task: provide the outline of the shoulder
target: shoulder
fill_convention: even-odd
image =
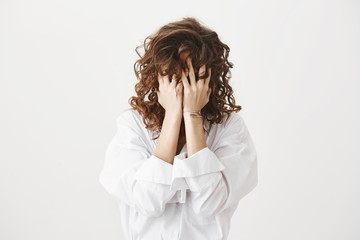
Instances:
[[[136,124],[140,123],[138,122],[143,120],[141,116],[136,109],[128,108],[121,111],[117,118],[117,122],[120,123]]]
[[[246,135],[248,131],[245,122],[244,117],[240,114],[242,113],[232,112],[231,112],[229,118],[225,117],[219,127],[219,131],[222,133],[219,135],[223,136],[223,134],[229,135],[236,134],[242,135]]]
[[[240,114],[235,112],[231,112],[229,116],[225,115],[225,117],[220,123],[216,124],[214,131],[211,135],[214,141],[209,142],[210,148],[214,150],[225,146],[229,146],[235,144],[242,144],[244,140],[249,136],[248,132],[243,116]]]
[[[228,118],[226,117],[224,118],[222,124],[221,124],[224,129],[232,129],[235,125],[239,126],[240,125],[245,125],[244,119],[243,118],[240,113],[235,112],[231,112],[229,117]]]
[[[128,108],[121,111],[116,120],[118,128],[123,130],[130,131],[138,135],[138,136],[142,136],[146,135],[147,130],[143,121],[143,119],[139,112],[137,110],[130,108]]]

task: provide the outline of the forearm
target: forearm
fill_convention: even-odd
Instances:
[[[189,157],[200,150],[206,147],[206,142],[205,133],[203,127],[203,119],[199,117],[191,117],[190,114],[184,114],[184,119],[186,136],[187,146],[187,157]]]
[[[174,157],[176,153],[181,122],[181,114],[166,112],[165,115],[161,131],[156,148],[154,155],[159,158],[171,164],[173,164]]]

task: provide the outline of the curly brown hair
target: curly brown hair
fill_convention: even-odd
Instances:
[[[232,87],[228,84],[232,74],[230,70],[234,65],[228,59],[230,48],[220,40],[216,32],[200,24],[197,19],[191,17],[187,17],[182,20],[169,23],[163,26],[155,33],[145,38],[144,43],[136,47],[135,51],[140,58],[135,62],[134,67],[135,74],[139,82],[135,85],[135,89],[137,96],[133,96],[129,99],[129,103],[133,109],[137,110],[142,117],[145,125],[148,130],[160,132],[165,114],[165,110],[158,101],[156,92],[159,86],[158,78],[158,74],[166,75],[170,78],[175,73],[177,81],[181,78],[181,71],[186,68],[186,62],[179,57],[182,53],[190,51],[189,57],[192,59],[192,63],[195,73],[196,79],[199,79],[198,72],[200,67],[205,64],[206,70],[202,78],[208,78],[208,68],[211,68],[211,75],[209,86],[211,89],[210,97],[208,102],[201,111],[204,120],[210,121],[210,128],[213,123],[221,123],[227,113],[227,120],[233,111],[240,112],[241,106],[235,104]],[[180,132],[180,136],[184,136],[184,121],[182,120]],[[138,50],[140,47],[144,47],[145,52],[142,56]],[[148,94],[148,100],[144,99]]]

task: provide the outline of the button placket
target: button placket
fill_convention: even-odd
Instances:
[[[186,189],[181,189],[181,192],[180,203],[185,203],[186,199]]]

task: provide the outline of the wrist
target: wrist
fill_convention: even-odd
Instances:
[[[183,111],[183,115],[184,117],[197,118],[202,118],[203,116],[201,114],[201,110],[185,110]]]
[[[181,119],[182,117],[182,111],[178,111],[172,110],[174,111],[165,111],[165,118],[166,116],[169,117],[174,118],[178,119],[177,118]]]

